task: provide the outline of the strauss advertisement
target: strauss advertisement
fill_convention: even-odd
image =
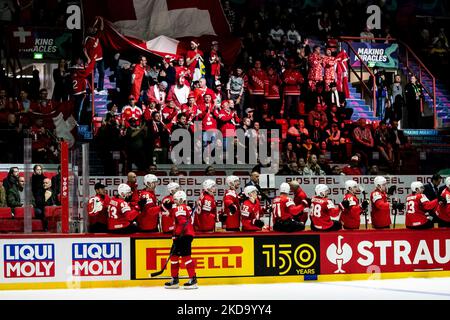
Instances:
[[[448,231],[444,230],[435,230],[431,231],[403,231],[395,232],[389,231],[341,233],[321,235],[321,274],[360,274],[377,272],[381,273],[394,272],[410,272],[441,271],[450,270],[450,241]]]

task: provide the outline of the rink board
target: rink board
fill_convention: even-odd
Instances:
[[[290,234],[282,233],[215,233],[197,234],[192,247],[192,258],[196,264],[200,284],[237,284],[315,281],[341,281],[402,278],[409,277],[450,277],[450,229],[444,228],[426,231],[392,230],[343,231],[330,233],[302,232]],[[13,290],[23,289],[80,288],[144,286],[161,286],[170,275],[169,268],[159,277],[151,278],[150,274],[161,269],[167,258],[172,242],[165,234],[137,234],[126,237],[104,234],[69,235],[55,234],[36,235],[1,235],[0,240],[0,289]],[[188,276],[182,265],[180,272],[182,278]]]

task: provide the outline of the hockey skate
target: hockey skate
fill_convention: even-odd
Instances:
[[[178,289],[179,287],[179,280],[177,276],[176,278],[172,278],[170,282],[166,282],[165,284],[165,288],[168,289]]]
[[[189,279],[189,281],[184,284],[183,287],[185,289],[198,289],[197,283],[197,279],[195,275],[194,274],[193,278]]]

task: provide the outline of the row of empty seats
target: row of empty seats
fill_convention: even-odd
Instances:
[[[9,233],[13,233],[24,232],[24,225],[25,207],[18,207],[13,210],[8,207],[0,208],[0,232]],[[57,223],[61,217],[61,206],[50,206],[46,207],[44,213],[47,224],[47,230],[45,230],[43,220],[36,218],[36,216],[34,208],[31,208],[32,220],[32,232],[41,232],[45,231],[52,232],[57,232]]]

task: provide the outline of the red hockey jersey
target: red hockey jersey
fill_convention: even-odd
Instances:
[[[330,217],[336,217],[340,214],[340,209],[334,205],[334,204],[330,199],[326,198],[321,198],[314,196],[311,201],[311,207],[310,214],[311,222],[317,229],[324,230],[331,228],[333,226],[333,222]]]
[[[298,70],[294,69],[286,69],[282,76],[284,84],[285,84],[284,91],[284,95],[293,95],[297,96],[300,95],[300,86],[304,81],[304,79],[302,75]]]
[[[265,83],[267,76],[264,70],[260,69],[259,70],[253,69],[251,69],[248,74],[248,89],[250,94],[253,95],[264,95]]]
[[[374,190],[371,194],[370,198],[371,204],[371,215],[372,225],[376,228],[384,228],[390,226],[391,222],[390,211],[390,205],[387,198],[387,194],[378,190]]]
[[[104,198],[99,195],[95,195],[89,199],[87,209],[88,207],[88,214],[89,224],[91,225],[99,223],[106,225],[108,221],[108,207],[110,200],[109,196],[106,194]]]
[[[121,229],[125,228],[129,226],[131,222],[137,218],[139,214],[139,212],[131,208],[128,203],[124,200],[115,196],[112,200],[111,198],[108,208],[108,230],[114,230]]]
[[[161,212],[160,210],[161,216],[161,231],[164,233],[169,233],[174,231],[175,223],[174,217],[170,214],[171,209],[166,209],[162,204],[161,206]],[[164,197],[162,201],[162,203],[168,202],[172,204],[172,209],[174,205],[173,203],[174,203],[173,195],[169,195],[165,197]]]
[[[194,226],[195,226],[197,231],[207,232],[214,231],[216,221],[217,209],[215,200],[213,195],[203,192],[198,200],[197,205],[197,213],[195,216]]]
[[[345,228],[350,229],[359,229],[360,225],[360,217],[362,210],[359,204],[359,199],[354,195],[350,193],[348,193],[344,196],[344,200],[350,201],[349,202],[350,207],[346,209],[343,210],[340,219],[340,221]]]
[[[445,198],[445,202],[444,202],[440,204],[436,213],[439,218],[447,222],[450,222],[450,192],[448,188],[446,188],[442,191],[441,196]]]
[[[261,208],[260,201],[257,199],[254,204],[248,199],[243,202],[243,203],[241,207],[241,213],[242,231],[259,231],[262,229],[255,225],[255,221],[260,219],[261,212]]]
[[[142,190],[139,194],[140,194],[139,201],[145,200],[145,204],[140,215],[139,215],[137,219],[138,225],[140,230],[145,231],[149,231],[154,230],[158,228],[159,220],[159,215],[160,209],[158,205],[156,196],[153,191]]]
[[[419,193],[420,194],[411,194],[407,196],[406,201],[406,212],[405,225],[408,227],[415,227],[420,226],[425,224],[428,220],[426,212],[436,209],[438,202],[438,198],[431,201],[423,194]]]
[[[191,216],[192,210],[190,207],[185,204],[180,205],[174,205],[170,212],[171,217],[175,222],[174,232],[173,235],[176,236],[184,235],[185,236],[195,236],[194,228],[193,228]]]
[[[240,227],[240,201],[239,196],[235,190],[227,190],[223,198],[223,212],[226,216],[225,227],[228,229],[239,229]],[[232,205],[234,205],[237,211],[233,214],[231,213],[229,207]]]
[[[282,195],[275,198],[272,202],[272,213],[274,222],[279,220],[283,221],[291,219],[299,215],[305,209],[305,205],[302,203],[296,206],[294,202],[291,198],[286,195]]]

